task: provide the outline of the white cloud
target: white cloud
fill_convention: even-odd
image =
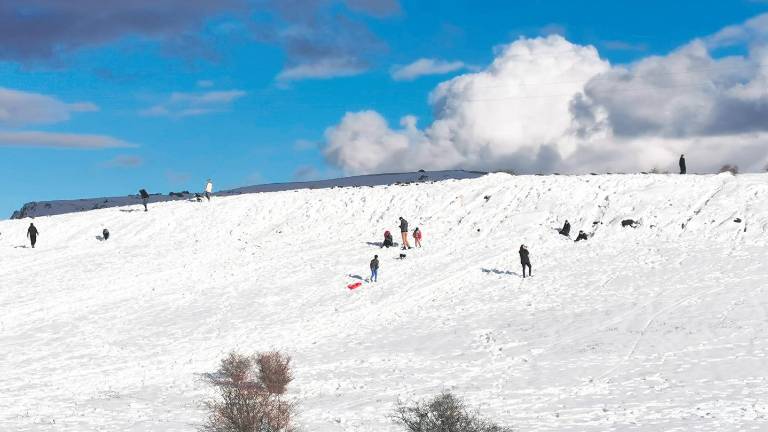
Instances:
[[[765,44],[768,40],[768,14],[762,14],[748,20],[741,24],[729,26],[722,29],[716,33],[704,39],[709,48],[717,48],[749,43],[754,43]]]
[[[297,151],[304,151],[313,150],[318,148],[319,144],[318,142],[304,139],[299,139],[294,142],[293,148]]]
[[[456,71],[467,67],[462,61],[447,61],[438,59],[426,58],[421,58],[407,65],[399,65],[394,67],[391,72],[392,79],[399,81],[411,81],[423,76],[444,74]]]
[[[102,135],[80,134],[61,133],[34,131],[0,131],[0,146],[19,147],[36,147],[70,149],[83,149],[87,150],[112,148],[131,147],[136,147],[131,144],[112,137]]]
[[[630,65],[613,66],[601,58],[594,47],[574,45],[558,35],[533,39],[522,39],[500,48],[493,63],[482,71],[462,75],[440,84],[430,95],[434,121],[423,129],[417,128],[413,117],[403,117],[400,129],[391,129],[381,114],[371,111],[346,114],[339,124],[326,129],[326,160],[348,173],[366,173],[396,170],[462,168],[485,169],[513,169],[520,172],[636,171],[673,167],[680,153],[686,153],[692,171],[713,171],[725,163],[735,163],[745,170],[761,170],[768,161],[768,46],[754,36],[757,19],[729,29],[728,34],[749,34],[750,55],[713,58],[709,51],[713,40],[725,40],[720,36],[696,40],[664,56],[651,56]]]
[[[184,117],[197,116],[225,111],[231,108],[231,104],[248,94],[244,91],[238,90],[228,90],[226,91],[213,91],[201,93],[189,93],[177,92],[173,93],[162,103],[150,107],[140,111],[140,115],[159,117],[157,116],[180,117]]]
[[[26,92],[0,87],[0,126],[17,127],[32,124],[44,124],[61,122],[69,119],[72,113],[97,111],[98,107],[94,104],[89,102],[71,103],[66,103],[54,97],[36,93]]]
[[[135,168],[140,166],[144,164],[144,159],[138,156],[134,155],[118,155],[110,160],[104,163],[104,166],[108,167],[131,168]]]
[[[357,75],[367,70],[367,66],[356,58],[350,57],[336,57],[334,58],[325,58],[312,62],[304,63],[288,67],[279,73],[276,80],[284,82],[306,79],[325,79]]]
[[[209,88],[214,86],[214,82],[211,80],[198,80],[196,84],[198,87],[203,88]]]

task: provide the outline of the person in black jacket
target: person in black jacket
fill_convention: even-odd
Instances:
[[[681,155],[679,161],[680,174],[686,174],[687,169],[686,168],[686,162],[684,156],[685,155]]]
[[[532,276],[531,265],[529,255],[529,251],[525,245],[521,245],[519,251],[520,258],[522,267],[523,275],[522,277],[525,278],[525,270],[527,266],[528,272],[529,277]]]
[[[583,240],[587,240],[588,238],[588,236],[584,232],[580,230],[578,235],[574,242],[577,242]]]
[[[570,232],[571,227],[570,223],[566,220],[561,230],[559,230],[559,232],[560,234],[565,236],[568,237]]]
[[[402,239],[402,248],[404,251],[407,247],[407,249],[411,249],[411,247],[408,241],[408,222],[403,218],[401,217],[399,218],[400,222],[400,227]]]
[[[104,228],[102,233],[103,235],[103,240],[105,241],[109,239],[110,234],[107,228]]]
[[[145,211],[148,211],[147,207],[148,201],[150,197],[148,193],[145,189],[140,189],[140,191],[139,191]]]
[[[27,236],[30,240],[32,249],[33,248],[35,248],[36,240],[39,233],[37,229],[32,222],[30,225],[27,232]]]
[[[391,233],[387,229],[384,234],[384,242],[383,242],[381,247],[386,247],[388,248],[394,246],[393,239]]]
[[[379,264],[378,255],[375,255],[373,259],[370,263],[371,275],[370,281],[375,282],[377,281],[377,273],[379,268]]]

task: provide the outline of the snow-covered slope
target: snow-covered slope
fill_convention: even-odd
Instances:
[[[318,189],[340,187],[390,185],[400,183],[422,182],[429,181],[440,181],[448,179],[465,179],[476,178],[486,174],[485,172],[458,170],[446,170],[442,171],[423,171],[403,173],[394,173],[363,175],[324,180],[297,182],[264,184],[220,191],[213,195],[218,196],[228,196],[252,193],[272,192],[302,189]],[[28,202],[11,215],[11,219],[20,219],[31,217],[49,216],[108,208],[134,205],[141,202],[139,194],[133,195],[65,200]],[[149,202],[153,203],[186,200],[195,200],[195,192],[172,192],[165,195],[156,192],[151,196]],[[200,195],[203,191],[197,191]]]
[[[225,352],[280,349],[294,356],[297,377],[290,390],[300,402],[300,423],[305,431],[396,431],[387,417],[396,398],[425,397],[450,388],[491,418],[526,431],[686,430],[709,431],[766,430],[768,425],[768,267],[765,263],[768,223],[768,175],[668,176],[664,175],[516,176],[493,174],[476,179],[393,186],[291,191],[217,198],[211,203],[171,202],[153,205],[147,214],[133,206],[35,219],[41,233],[36,250],[22,247],[28,219],[0,223],[0,431],[191,431],[205,416],[199,402],[209,394],[197,375],[214,370]],[[406,260],[396,260],[399,250],[377,248],[384,229],[395,231],[398,215],[424,231],[424,248],[407,252]],[[381,257],[380,281],[349,292],[345,285],[367,274],[368,262],[375,253]],[[588,242],[574,243],[554,232],[564,219],[594,235]],[[534,278],[521,280],[517,249],[524,242],[531,250]],[[638,229],[620,227],[624,218],[641,219]],[[113,233],[107,243],[96,240],[104,225]]]

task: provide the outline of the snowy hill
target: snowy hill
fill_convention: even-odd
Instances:
[[[318,189],[338,187],[390,185],[400,183],[439,181],[450,179],[463,179],[476,178],[487,174],[483,172],[459,170],[446,170],[442,171],[424,171],[405,173],[393,173],[355,176],[324,180],[300,182],[277,183],[249,186],[217,192],[214,196],[228,196],[249,193],[257,193],[304,189]],[[63,214],[101,209],[134,205],[141,202],[140,196],[135,195],[50,201],[29,202],[25,204],[11,215],[11,219],[20,219],[31,217],[49,216]],[[195,199],[194,192],[185,192],[164,194],[152,194],[149,202],[153,203]]]
[[[687,430],[708,431],[767,430],[768,410],[768,268],[765,264],[768,223],[768,175],[675,176],[670,175],[528,176],[493,174],[474,179],[387,186],[292,191],[220,197],[208,204],[182,201],[153,204],[147,214],[134,206],[38,218],[34,221],[40,232],[37,249],[24,248],[27,220],[0,221],[0,431],[191,431],[205,417],[199,402],[210,394],[198,375],[215,370],[221,357],[233,348],[245,353],[277,348],[293,356],[297,374],[290,392],[299,402],[301,428],[310,432],[395,431],[387,416],[397,398],[426,397],[445,389],[453,390],[490,418],[525,431]],[[424,230],[424,247],[396,260],[399,250],[377,248],[385,228],[395,232],[398,215]],[[368,262],[375,253],[381,258],[380,281],[349,292],[345,285],[367,274]],[[595,236],[577,244],[554,231],[565,219]],[[521,280],[517,249],[522,242],[530,247],[534,278]],[[106,243],[95,239],[105,225],[113,234]],[[637,229],[620,227],[627,217],[642,221]]]

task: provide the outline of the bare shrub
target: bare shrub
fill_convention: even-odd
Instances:
[[[739,170],[738,166],[729,164],[726,164],[722,166],[718,172],[721,173],[726,172],[730,172],[735,175],[738,174]]]
[[[201,431],[208,432],[291,432],[295,430],[291,424],[295,406],[282,398],[287,386],[292,379],[292,372],[290,368],[290,358],[277,352],[262,353],[255,356],[246,356],[233,352],[222,360],[218,371],[205,376],[205,380],[217,390],[219,398],[205,403],[210,412],[207,423],[201,427]]]
[[[275,351],[257,354],[257,362],[259,369],[259,379],[269,393],[281,395],[285,393],[287,385],[293,380],[293,376],[290,366],[290,357]]]
[[[449,392],[444,392],[429,400],[415,403],[409,405],[399,402],[392,416],[394,422],[403,426],[409,432],[512,432],[511,428],[503,427],[481,418],[476,412],[468,410],[463,401]]]

